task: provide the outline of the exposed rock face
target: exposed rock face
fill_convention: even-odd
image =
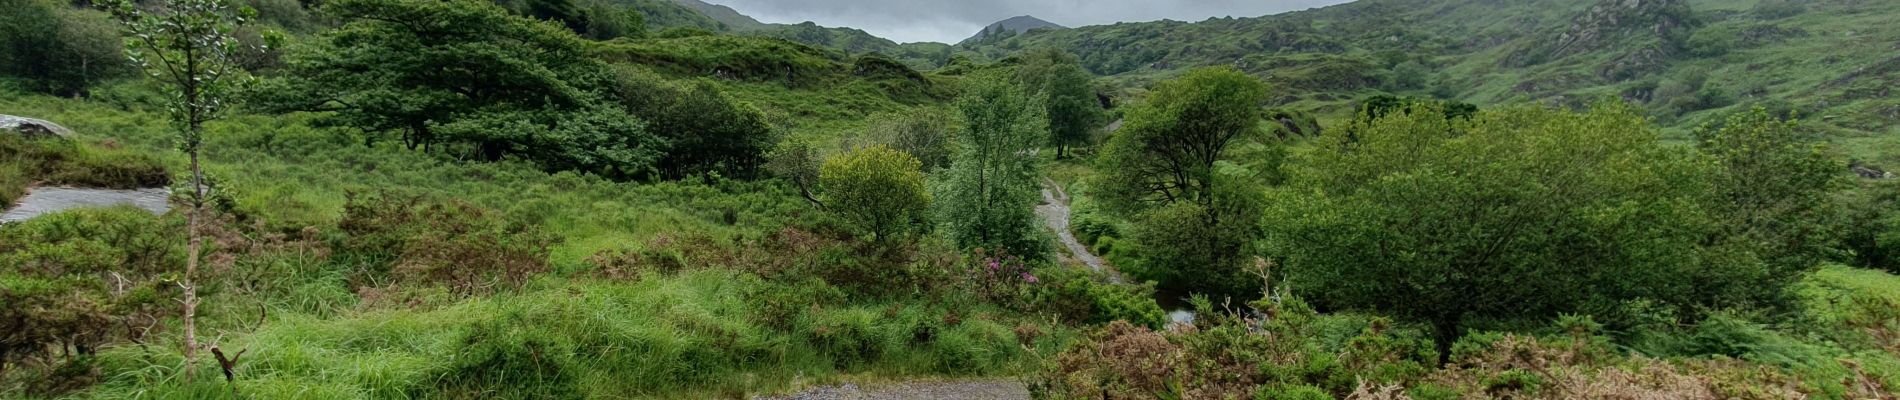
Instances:
[[[67,139],[73,137],[73,132],[69,129],[54,123],[44,120],[7,115],[0,115],[0,132],[19,134],[29,138],[58,138]]]
[[[1554,60],[1615,45],[1618,39],[1632,35],[1641,35],[1668,39],[1677,37],[1693,28],[1692,14],[1686,0],[1603,0],[1578,17],[1568,29],[1559,38],[1548,57]]]

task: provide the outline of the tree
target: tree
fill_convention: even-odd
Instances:
[[[73,8],[64,2],[33,0],[7,0],[0,3],[0,25],[0,75],[22,78],[32,89],[56,95],[84,95],[87,88],[100,81],[123,75],[130,70],[123,54],[124,47],[110,18],[98,11]]]
[[[1470,119],[1446,119],[1436,105],[1353,124],[1357,139],[1329,131],[1324,147],[1338,150],[1309,152],[1292,162],[1292,184],[1269,192],[1264,248],[1283,261],[1293,288],[1325,308],[1372,311],[1433,326],[1442,356],[1470,323],[1544,322],[1563,313],[1590,314],[1616,321],[1628,301],[1648,301],[1682,310],[1725,305],[1694,296],[1698,280],[1715,278],[1699,271],[1726,268],[1718,249],[1704,248],[1716,232],[1716,216],[1705,210],[1714,203],[1710,163],[1685,149],[1661,145],[1641,111],[1619,102],[1576,113],[1539,107],[1520,107],[1482,112]]]
[[[959,145],[949,167],[935,185],[934,191],[940,201],[936,220],[956,245],[964,248],[987,247],[1005,249],[1011,254],[1035,257],[1046,253],[1046,244],[1035,237],[1038,227],[1034,208],[1039,200],[1038,169],[1034,153],[1046,140],[1045,131],[1041,128],[1039,110],[1015,84],[994,81],[973,84],[956,103],[966,122],[967,132],[957,138]]]
[[[554,168],[589,166],[589,171],[615,175],[647,170],[653,160],[641,155],[657,155],[662,142],[633,127],[637,122],[617,122],[609,134],[592,134],[612,114],[631,121],[601,94],[611,76],[603,63],[590,55],[583,41],[561,25],[515,16],[490,2],[473,0],[336,0],[327,3],[325,10],[346,24],[321,36],[314,45],[288,56],[289,69],[282,87],[268,97],[281,110],[328,111],[319,123],[352,127],[369,133],[400,132],[399,138],[410,149],[450,151],[485,161],[518,155]],[[569,137],[586,139],[578,142],[562,140]]]
[[[1829,157],[1825,148],[1802,136],[1796,120],[1783,121],[1759,107],[1729,116],[1721,127],[1706,126],[1695,131],[1699,149],[1722,166],[1715,178],[1722,205],[1716,209],[1725,214],[1725,237],[1739,248],[1748,250],[1753,261],[1736,261],[1740,263],[1761,263],[1761,268],[1749,270],[1734,268],[1729,272],[1750,271],[1748,276],[1716,281],[1740,284],[1734,287],[1712,287],[1703,295],[1732,297],[1738,301],[1775,302],[1780,288],[1799,280],[1802,273],[1816,268],[1824,261],[1840,255],[1837,245],[1842,239],[1840,232],[1832,222],[1838,211],[1835,206],[1834,195],[1846,166]]]
[[[188,245],[185,271],[179,281],[182,291],[182,323],[186,380],[190,381],[197,362],[196,309],[199,303],[195,278],[203,248],[202,215],[208,199],[204,173],[201,164],[204,124],[222,117],[230,104],[232,91],[249,80],[231,57],[240,47],[234,33],[255,13],[249,9],[236,7],[231,0],[173,0],[148,12],[129,0],[118,0],[105,6],[121,21],[127,33],[128,55],[133,64],[140,66],[168,92],[170,121],[177,132],[179,147],[189,158],[191,191],[188,195],[187,228]]]
[[[1057,159],[1064,158],[1067,147],[1087,145],[1104,119],[1103,111],[1091,85],[1093,75],[1083,68],[1074,55],[1055,49],[1050,49],[1031,54],[1019,80],[1036,92],[1044,107],[1050,133],[1051,145],[1057,150]]]
[[[632,112],[649,122],[651,129],[670,141],[669,151],[659,164],[659,170],[664,177],[674,179],[705,173],[717,173],[725,176],[749,179],[757,176],[776,140],[775,131],[763,112],[749,104],[739,101],[724,93],[711,80],[696,80],[683,84],[675,84],[649,72],[627,69],[616,70],[616,91],[621,103]]]
[[[952,160],[958,132],[961,128],[961,115],[954,111],[935,108],[918,108],[897,113],[881,114],[870,118],[873,123],[862,139],[870,143],[883,144],[917,157],[923,164],[925,172],[932,172],[948,166]]]
[[[819,184],[824,192],[824,201],[834,211],[873,236],[874,240],[881,243],[906,233],[914,220],[927,208],[931,199],[924,188],[924,176],[920,169],[920,162],[906,154],[881,145],[856,150],[827,159],[820,169]]]
[[[768,155],[767,170],[780,177],[791,180],[805,199],[814,205],[822,208],[825,204],[814,195],[813,186],[817,183],[820,173],[821,159],[810,142],[801,138],[789,138],[780,142],[777,148]]]
[[[1181,78],[1156,85],[1149,101],[1130,110],[1126,125],[1107,142],[1098,169],[1101,173],[1093,184],[1104,204],[1137,222],[1133,245],[1142,250],[1139,265],[1124,265],[1124,269],[1136,278],[1157,281],[1164,291],[1235,295],[1257,292],[1240,268],[1244,258],[1242,253],[1257,235],[1255,202],[1248,200],[1278,165],[1243,165],[1234,158],[1241,143],[1260,143],[1265,136],[1260,127],[1267,90],[1263,82],[1229,67],[1193,70]]]

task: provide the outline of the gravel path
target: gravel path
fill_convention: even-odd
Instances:
[[[1031,399],[1030,394],[1022,382],[1008,379],[994,380],[948,381],[940,382],[926,381],[860,386],[849,383],[815,388],[791,395],[780,397],[763,397],[759,399],[780,400],[1001,400]]]
[[[1069,206],[1069,198],[1054,181],[1045,179],[1042,187],[1043,204],[1037,206],[1036,211],[1044,220],[1048,227],[1056,232],[1059,241],[1067,251],[1066,257],[1087,266],[1096,272],[1107,274],[1112,282],[1121,283],[1120,275],[1110,271],[1105,261],[1079,242],[1070,228],[1071,210]]]
[[[1042,217],[1049,228],[1057,233],[1058,239],[1066,250],[1066,254],[1061,255],[1065,261],[1070,260],[1086,265],[1098,273],[1106,275],[1109,282],[1117,284],[1125,283],[1122,276],[1097,255],[1093,254],[1091,250],[1079,242],[1070,228],[1071,213],[1069,196],[1063,192],[1059,184],[1045,177],[1042,190],[1043,204],[1036,207],[1036,212]],[[1169,320],[1174,323],[1192,325],[1196,316],[1191,310],[1177,309],[1168,313]]]
[[[6,223],[22,221],[50,213],[77,208],[129,205],[150,211],[156,214],[161,214],[169,210],[168,190],[161,188],[122,190],[43,187],[33,189],[19,202],[18,206],[0,215],[0,223]]]

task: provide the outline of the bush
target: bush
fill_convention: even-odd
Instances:
[[[27,394],[52,395],[81,387],[98,373],[89,364],[92,357],[113,339],[128,338],[141,341],[145,331],[115,328],[156,326],[159,316],[176,306],[168,294],[176,290],[164,277],[182,260],[181,220],[157,218],[143,209],[119,208],[63,212],[0,227],[0,266],[0,305],[0,363],[0,394],[16,390],[15,383],[24,383]]]
[[[1067,321],[1075,323],[1100,324],[1121,321],[1148,328],[1159,328],[1168,321],[1166,313],[1155,301],[1152,286],[1108,283],[1097,273],[1086,269],[1064,266],[1053,266],[1040,269],[1034,274],[1041,281],[1030,290],[1032,307],[1039,311],[1053,313]]]
[[[831,157],[822,165],[819,180],[827,208],[857,225],[859,229],[881,242],[906,234],[928,206],[931,198],[924,188],[924,178],[919,160],[907,154],[882,146],[874,146]]]
[[[535,227],[508,221],[492,212],[462,203],[427,203],[419,198],[382,193],[373,195],[350,195],[338,228],[346,234],[341,248],[350,255],[386,269],[363,271],[375,275],[385,273],[398,283],[417,284],[441,284],[460,294],[481,294],[501,289],[518,288],[530,278],[549,271],[549,248],[558,241]]]

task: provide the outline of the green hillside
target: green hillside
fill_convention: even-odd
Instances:
[[[1778,113],[1797,112],[1813,127],[1828,132],[1856,157],[1900,164],[1900,146],[1886,138],[1900,132],[1900,101],[1889,95],[1900,74],[1895,42],[1900,43],[1900,2],[1704,0],[1586,1],[1366,0],[1319,9],[1255,18],[1212,19],[1194,23],[1170,21],[1119,24],[1032,33],[958,50],[981,58],[999,59],[1026,49],[1053,47],[1076,53],[1090,70],[1132,89],[1196,66],[1233,65],[1274,83],[1279,103],[1343,117],[1354,100],[1380,93],[1438,97],[1491,105],[1533,101],[1577,105],[1610,95],[1641,104],[1671,132],[1678,135],[1719,115],[1760,104]]]
[[[1900,164],[1900,102],[1889,92],[1900,75],[1900,5],[1891,0],[1371,0],[1274,16],[1039,29],[1025,17],[966,44],[896,43],[855,28],[767,23],[699,0],[0,0],[0,399],[738,399],[783,398],[1414,400],[1488,399],[1891,400],[1900,388],[1900,180],[1871,167]]]

